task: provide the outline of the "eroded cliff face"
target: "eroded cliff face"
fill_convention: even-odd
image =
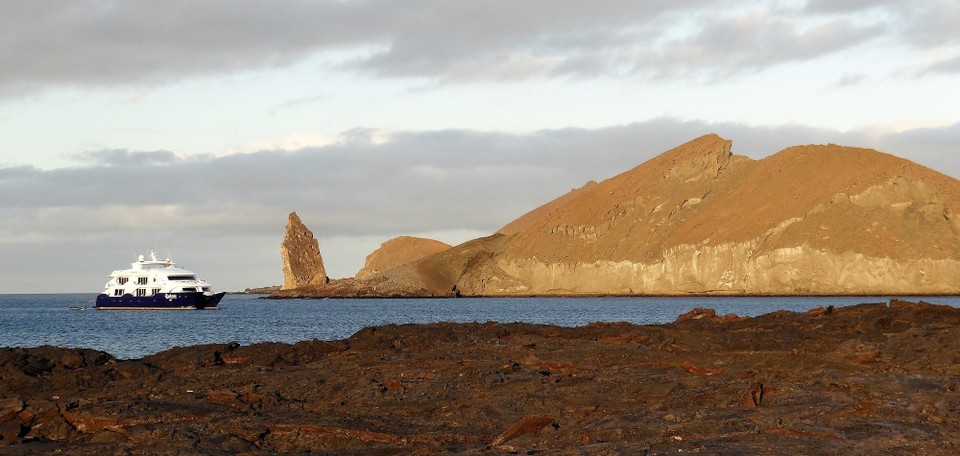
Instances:
[[[318,243],[313,234],[302,222],[296,212],[290,212],[284,238],[280,246],[280,251],[284,280],[281,290],[289,290],[311,285],[323,285],[326,281],[326,274]]]
[[[956,293],[960,272],[960,264],[955,260],[939,259],[899,260],[866,257],[852,252],[833,254],[807,247],[784,248],[751,257],[749,245],[727,244],[720,246],[678,246],[666,252],[662,262],[650,264],[625,261],[598,261],[591,263],[543,263],[531,258],[505,261],[497,265],[507,276],[481,279],[476,275],[469,275],[459,285],[463,293],[481,295],[515,294],[520,295],[534,294],[539,295],[601,294],[628,295],[645,294],[668,295],[699,294],[801,295],[941,294]]]

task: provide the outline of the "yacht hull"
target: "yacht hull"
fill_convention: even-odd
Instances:
[[[138,297],[129,294],[117,297],[102,294],[97,296],[95,308],[103,310],[185,310],[204,309],[209,310],[216,309],[225,292],[208,295],[201,292],[177,292],[175,293],[160,293],[154,296]]]

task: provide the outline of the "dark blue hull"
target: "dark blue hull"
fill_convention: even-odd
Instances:
[[[225,292],[212,295],[206,295],[201,292],[178,292],[176,293],[161,293],[153,296],[137,297],[130,295],[125,295],[118,297],[109,296],[102,294],[97,296],[95,308],[109,310],[182,310],[205,309],[216,309]]]

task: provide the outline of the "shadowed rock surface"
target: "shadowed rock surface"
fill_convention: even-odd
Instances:
[[[358,455],[419,454],[667,454],[695,452],[710,454],[953,454],[960,443],[960,311],[952,307],[898,302],[812,310],[806,313],[778,312],[754,318],[718,316],[711,310],[694,310],[668,325],[594,324],[577,328],[495,323],[407,325],[366,328],[345,341],[208,345],[173,349],[138,360],[120,361],[97,351],[47,347],[0,350],[0,454],[272,454],[276,453]]]

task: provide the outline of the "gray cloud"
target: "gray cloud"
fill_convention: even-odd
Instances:
[[[853,86],[857,85],[869,79],[869,76],[865,74],[845,74],[839,78],[836,83],[836,87],[840,87]]]
[[[922,70],[923,73],[960,73],[960,53],[954,57],[939,61],[932,64],[928,67]]]
[[[163,150],[143,152],[132,152],[125,150],[101,150],[99,151],[90,151],[74,155],[74,158],[81,162],[99,165],[124,167],[135,166],[143,166],[169,164],[179,161],[180,159],[174,152]]]
[[[907,38],[914,42],[917,46],[927,46],[931,47],[960,44],[960,36],[957,32],[957,25],[960,21],[960,4],[951,0],[941,0],[925,2],[903,2],[904,15],[907,20]]]
[[[844,19],[832,20],[810,26],[792,17],[756,12],[730,17],[712,16],[702,21],[703,27],[697,34],[687,39],[671,43],[664,50],[653,56],[653,60],[667,64],[654,66],[652,71],[660,71],[670,76],[708,72],[712,77],[721,79],[747,71],[756,71],[779,63],[808,60],[859,45],[881,34],[883,29],[875,26],[862,26]]]
[[[102,86],[137,83],[167,83],[202,74],[218,74],[291,63],[319,49],[360,44],[379,38],[374,31],[383,18],[370,9],[357,18],[357,9],[370,2],[338,2],[286,1],[266,3],[246,0],[197,2],[175,0],[161,3],[145,2],[110,2],[87,0],[61,5],[27,1],[5,2],[0,29],[0,73],[7,88],[33,89],[61,85]],[[363,27],[354,27],[356,20],[369,24]]]
[[[81,167],[42,170],[31,167],[0,168],[0,191],[3,207],[23,209],[77,207],[86,208],[134,205],[143,197],[152,206],[185,205],[202,208],[204,214],[216,214],[217,207],[242,206],[282,207],[278,213],[306,206],[348,223],[323,227],[330,235],[379,234],[401,230],[494,228],[531,207],[589,179],[605,178],[641,163],[659,153],[706,132],[715,132],[734,140],[735,152],[758,158],[792,145],[814,143],[837,143],[876,148],[911,159],[954,176],[960,176],[960,159],[955,151],[960,139],[960,124],[878,135],[870,131],[843,132],[799,126],[760,127],[734,123],[686,122],[665,118],[622,126],[597,129],[560,129],[521,134],[456,130],[393,133],[383,144],[368,140],[376,130],[350,130],[343,141],[327,146],[293,151],[266,151],[217,157],[179,157],[168,151],[137,152],[113,150],[84,153],[93,160]],[[448,216],[466,204],[471,210],[453,217]],[[380,220],[377,224],[358,220],[366,216]],[[516,198],[518,186],[527,197]]]
[[[960,178],[960,125],[883,134],[870,131],[844,132],[793,125],[761,127],[732,123],[687,122],[664,118],[639,123],[599,129],[558,129],[519,134],[457,130],[393,133],[387,142],[372,141],[375,130],[353,130],[339,144],[293,151],[267,151],[218,157],[175,158],[167,152],[103,151],[84,154],[95,159],[80,167],[45,170],[30,167],[0,168],[0,257],[15,260],[0,262],[0,291],[21,291],[29,281],[50,280],[50,267],[76,279],[59,281],[60,290],[34,287],[33,291],[77,291],[101,282],[101,276],[137,251],[153,247],[170,248],[176,259],[201,271],[221,286],[234,289],[280,281],[278,247],[288,212],[296,210],[321,241],[321,247],[338,253],[328,259],[335,276],[352,275],[362,264],[364,256],[385,239],[402,234],[435,233],[490,233],[531,209],[587,181],[611,177],[681,143],[711,131],[733,140],[735,153],[759,158],[796,144],[835,143],[874,148],[901,156]],[[58,254],[71,256],[67,266]]]
[[[925,0],[808,0],[806,6],[807,11],[834,13],[847,13],[860,11],[875,10],[894,8],[899,9],[925,3]]]
[[[839,15],[849,17],[855,14],[872,15],[880,20],[891,35],[891,42],[898,40],[906,41],[918,47],[933,47],[959,43],[960,37],[956,32],[956,25],[960,19],[960,4],[951,0],[809,0],[804,11],[814,14]]]
[[[85,0],[63,4],[16,0],[5,2],[0,21],[0,93],[8,96],[64,86],[95,87],[171,83],[197,76],[218,75],[294,64],[320,52],[349,50],[357,55],[338,68],[386,78],[415,77],[438,81],[512,80],[536,77],[592,77],[606,75],[652,77],[722,78],[787,62],[813,59],[887,36],[886,43],[910,43],[920,49],[958,42],[954,28],[960,19],[960,7],[951,1],[813,2],[800,9],[780,7],[774,2],[757,2],[744,11],[742,2],[690,0],[510,1],[433,0],[275,1],[240,0],[140,2],[113,2]],[[855,14],[879,11],[874,22],[863,23]]]

